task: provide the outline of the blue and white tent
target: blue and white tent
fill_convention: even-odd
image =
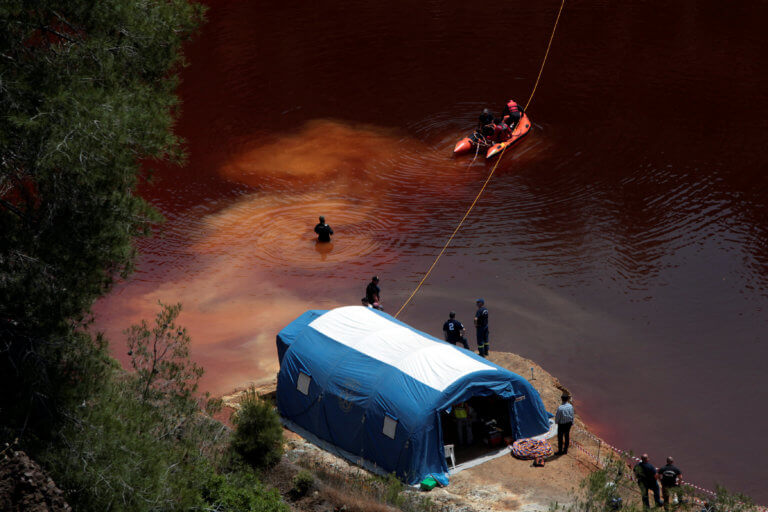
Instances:
[[[360,306],[348,306],[326,311],[307,311],[282,330],[276,338],[280,364],[277,388],[278,410],[288,425],[298,427],[336,448],[338,452],[354,462],[375,467],[386,473],[394,473],[407,483],[414,484],[430,474],[443,484],[448,484],[448,468],[445,460],[440,412],[473,397],[499,397],[506,405],[514,438],[527,438],[546,433],[549,428],[549,416],[537,392],[525,379],[466,350],[452,345],[417,330],[380,311]]]

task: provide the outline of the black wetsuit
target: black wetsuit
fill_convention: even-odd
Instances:
[[[328,242],[332,241],[330,235],[334,234],[332,228],[327,224],[319,223],[315,226],[314,231],[318,236],[318,242]]]
[[[366,298],[368,302],[372,305],[380,299],[380,289],[377,283],[372,282],[367,285],[366,290]]]
[[[480,130],[485,126],[494,122],[494,118],[493,114],[489,112],[485,114],[485,112],[480,114],[478,124],[478,129]]]

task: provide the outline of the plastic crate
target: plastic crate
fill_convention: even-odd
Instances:
[[[420,482],[420,487],[422,491],[430,491],[437,486],[437,482],[434,478],[430,477],[427,477]]]

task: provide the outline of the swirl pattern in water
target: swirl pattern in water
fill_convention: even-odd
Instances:
[[[192,247],[193,251],[204,255],[227,256],[229,264],[243,267],[253,265],[300,270],[316,269],[338,263],[363,263],[375,253],[378,264],[392,261],[397,255],[386,240],[396,224],[390,219],[378,214],[375,205],[358,200],[327,199],[325,194],[316,193],[294,196],[266,197],[258,194],[242,200],[236,204],[205,219],[204,236]],[[312,229],[319,215],[324,215],[336,233],[330,243],[319,243]]]

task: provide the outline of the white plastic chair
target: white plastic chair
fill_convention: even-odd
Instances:
[[[450,458],[453,470],[454,468],[455,470],[455,456],[454,447],[453,443],[448,445],[444,445],[444,454],[446,459]]]

